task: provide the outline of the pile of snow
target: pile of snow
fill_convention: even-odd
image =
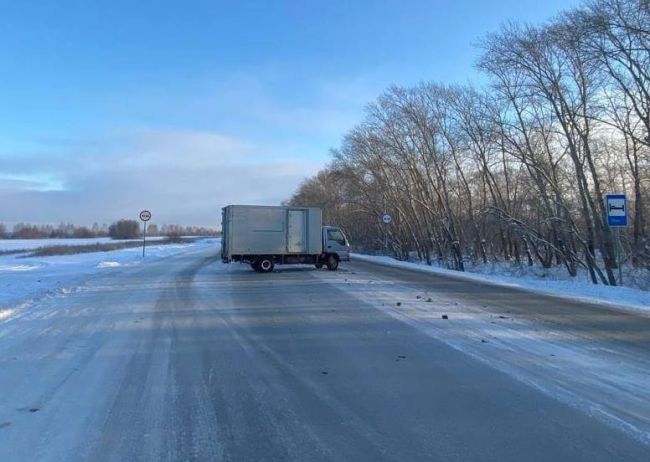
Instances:
[[[494,265],[477,266],[469,270],[473,272],[463,272],[446,269],[419,263],[399,261],[387,256],[373,256],[358,254],[353,254],[352,259],[408,269],[433,273],[461,279],[522,289],[540,293],[561,296],[593,303],[610,304],[640,311],[650,312],[650,292],[629,287],[596,285],[585,279],[572,279],[567,275],[562,279],[559,272],[540,271],[537,275],[532,271],[522,274],[504,266]]]

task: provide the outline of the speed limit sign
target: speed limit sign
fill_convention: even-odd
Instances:
[[[143,243],[142,256],[145,257],[146,242],[147,222],[151,219],[152,215],[150,211],[148,210],[142,210],[139,215],[139,218],[144,222],[143,239]]]

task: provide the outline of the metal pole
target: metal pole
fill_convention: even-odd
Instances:
[[[623,286],[622,266],[621,259],[621,255],[623,251],[621,236],[622,231],[620,230],[623,228],[618,228],[618,244],[617,261],[618,271],[619,281],[619,285]]]
[[[143,251],[142,255],[144,259],[145,256],[146,240],[146,235],[147,223],[145,220],[144,224],[143,239]]]

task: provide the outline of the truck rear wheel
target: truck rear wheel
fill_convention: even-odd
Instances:
[[[326,262],[327,268],[328,270],[333,271],[337,270],[339,262],[338,258],[333,255],[329,255]]]
[[[272,259],[268,257],[261,257],[257,262],[257,266],[259,267],[259,271],[265,273],[272,272],[274,268],[274,263]]]

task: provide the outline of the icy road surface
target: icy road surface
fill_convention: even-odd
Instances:
[[[0,461],[8,461],[385,461],[644,461],[648,462],[648,370],[650,319],[635,314],[475,283],[359,262],[342,265],[344,270],[336,273],[304,267],[285,267],[272,274],[256,274],[244,265],[221,265],[215,248],[195,247],[177,255],[98,273],[74,291],[34,304],[29,311],[0,323]]]

